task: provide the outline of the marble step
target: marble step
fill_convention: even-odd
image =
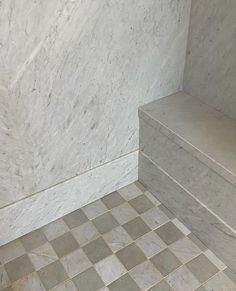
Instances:
[[[176,143],[196,157],[210,168],[222,176],[236,186],[236,120],[231,119],[193,97],[183,92],[180,92],[163,98],[143,106],[139,110],[139,117],[155,123],[162,132]]]
[[[139,108],[140,128],[139,180],[149,188],[158,199],[173,211],[194,232],[201,238],[206,245],[217,253],[236,271],[236,142],[236,122],[232,120],[193,97],[182,92],[165,97]]]

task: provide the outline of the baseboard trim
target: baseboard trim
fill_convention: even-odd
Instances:
[[[92,202],[137,180],[138,178],[138,151],[135,151],[128,154],[89,171],[65,182],[38,193],[32,196],[0,209],[0,227],[1,231],[0,236],[0,246],[5,244],[23,235],[41,227],[67,214]]]

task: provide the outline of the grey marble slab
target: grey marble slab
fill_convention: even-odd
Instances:
[[[183,86],[185,91],[199,98],[203,101],[235,119],[236,117],[236,84],[235,80],[236,70],[236,24],[235,19],[236,1],[232,0],[225,1],[217,0],[193,0],[191,10],[191,18],[189,31],[188,46],[187,52]]]
[[[233,228],[236,230],[236,215],[235,211],[236,199],[236,187],[230,183],[221,176],[211,169],[198,159],[192,155],[182,147],[177,144],[167,136],[161,132],[159,123],[150,123],[140,117],[140,149],[152,160],[171,176],[181,185],[216,214]]]
[[[235,133],[236,125],[236,121],[227,117],[226,116],[191,96],[182,92],[181,92],[165,97],[141,107],[139,111],[139,115],[153,124],[158,123],[157,127],[166,135],[172,139],[177,143],[203,162],[230,182],[236,184],[236,137]]]
[[[197,200],[188,192],[183,188],[164,170],[149,159],[140,151],[139,160],[139,180],[164,204],[198,237],[214,252],[217,253],[219,258],[229,266],[232,270],[236,271],[236,233],[232,229],[228,227],[216,216]]]

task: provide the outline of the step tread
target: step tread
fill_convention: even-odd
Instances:
[[[236,121],[224,115],[220,112],[203,103],[199,100],[183,92],[178,92],[178,93],[165,97],[143,106],[139,110],[140,117],[145,116],[145,119],[149,118],[150,120],[155,121],[168,130],[168,134],[175,139],[176,143],[181,142],[181,146],[186,145],[188,152],[191,147],[192,152],[197,154],[198,158],[200,157],[212,168],[221,174],[232,183],[236,184]]]

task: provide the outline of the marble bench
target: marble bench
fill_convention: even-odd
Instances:
[[[193,97],[182,92],[165,97],[139,108],[140,130],[139,179],[151,192],[188,226],[199,238],[236,272],[236,121],[229,118]]]

